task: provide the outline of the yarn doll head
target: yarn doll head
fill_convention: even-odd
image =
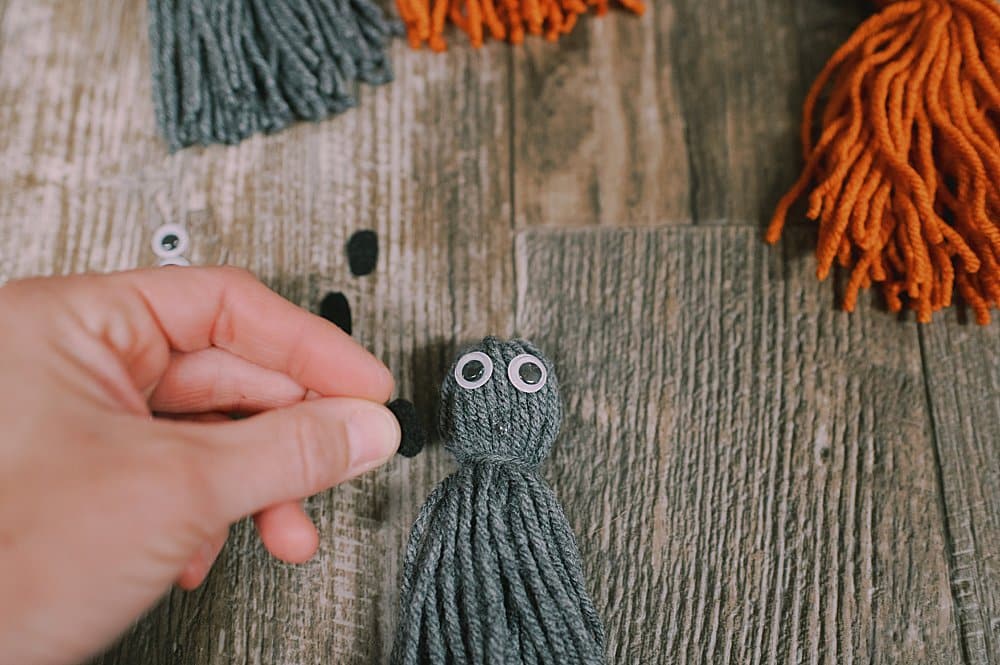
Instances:
[[[446,447],[462,465],[482,462],[513,463],[534,468],[546,457],[559,431],[562,409],[555,373],[549,360],[531,343],[523,340],[504,341],[488,336],[482,342],[462,351],[446,377],[442,387],[439,426]]]

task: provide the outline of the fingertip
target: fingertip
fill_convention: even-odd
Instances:
[[[225,544],[228,534],[228,529],[218,532],[211,540],[204,543],[187,563],[176,581],[177,586],[186,591],[192,591],[201,585],[207,577],[211,569]]]
[[[193,562],[187,564],[184,570],[178,578],[176,582],[177,586],[186,591],[193,591],[201,585],[207,576],[207,570],[200,570]]]
[[[298,502],[289,502],[268,508],[256,514],[254,519],[260,537],[266,549],[276,558],[287,563],[298,564],[305,563],[315,555],[319,545],[319,535],[317,529]]]
[[[282,545],[269,550],[275,557],[287,563],[294,564],[302,564],[311,560],[318,550],[319,544],[319,535],[315,526],[310,522],[308,526],[299,527],[293,531],[286,533]]]
[[[336,325],[321,317],[315,317],[322,321],[325,329],[335,334],[339,341],[339,356],[311,356],[308,363],[301,372],[293,372],[293,376],[301,375],[313,379],[301,381],[304,386],[325,396],[336,396],[353,397],[384,403],[390,399],[395,389],[395,378],[385,363]],[[336,357],[337,362],[335,368],[340,375],[336,386],[331,385],[328,389],[321,389],[321,381],[328,381],[334,378],[333,367],[321,376],[312,376],[318,368],[317,363],[321,364]]]
[[[394,413],[387,407],[381,404],[358,402],[353,412],[348,416],[346,427],[350,452],[350,462],[347,474],[349,478],[355,477],[387,462],[398,450],[401,440],[401,426]]]

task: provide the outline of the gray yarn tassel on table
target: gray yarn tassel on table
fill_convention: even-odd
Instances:
[[[392,37],[402,32],[402,25],[386,16],[374,0],[148,0],[154,99],[158,124],[172,151],[191,144],[236,143],[257,132],[274,132],[298,120],[318,120],[355,106],[356,80],[378,85],[393,79],[387,48]]]
[[[422,508],[412,528],[403,563],[400,617],[390,663],[397,665],[460,663],[482,665],[604,663],[604,635],[601,621],[585,589],[580,555],[572,532],[557,498],[536,471],[558,435],[562,410],[556,379],[550,362],[529,342],[487,339],[462,354],[444,381],[439,423],[445,447],[455,456],[461,468],[437,486]]]

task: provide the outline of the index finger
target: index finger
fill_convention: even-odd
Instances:
[[[337,326],[289,302],[266,287],[247,271],[231,268],[168,267],[119,273],[108,278],[127,282],[142,296],[172,348],[187,352],[213,347],[221,348],[258,365],[284,373],[304,387],[325,396],[348,396],[384,402],[392,395],[393,379],[388,368]]]

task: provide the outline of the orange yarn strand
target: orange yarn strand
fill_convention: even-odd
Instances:
[[[951,304],[955,289],[982,325],[990,321],[990,309],[1000,307],[1000,6],[993,0],[880,0],[881,11],[866,21],[829,60],[808,94],[803,109],[802,141],[805,163],[802,175],[778,204],[765,237],[770,244],[778,241],[792,205],[809,191],[807,217],[818,221],[817,276],[824,280],[835,262],[850,270],[842,307],[853,311],[860,290],[877,283],[892,312],[908,306],[922,323],[930,320],[933,312]],[[823,97],[818,133],[813,128]]]
[[[477,48],[483,45],[487,34],[494,39],[508,41],[514,44],[522,43],[526,31],[553,41],[572,30],[580,16],[591,11],[599,15],[608,12],[609,0],[396,0],[399,13],[407,29],[408,41],[414,49],[426,44],[435,51],[446,50],[444,36],[445,24],[449,21],[468,35],[472,45]],[[645,12],[644,0],[616,0],[622,7],[637,14]]]

